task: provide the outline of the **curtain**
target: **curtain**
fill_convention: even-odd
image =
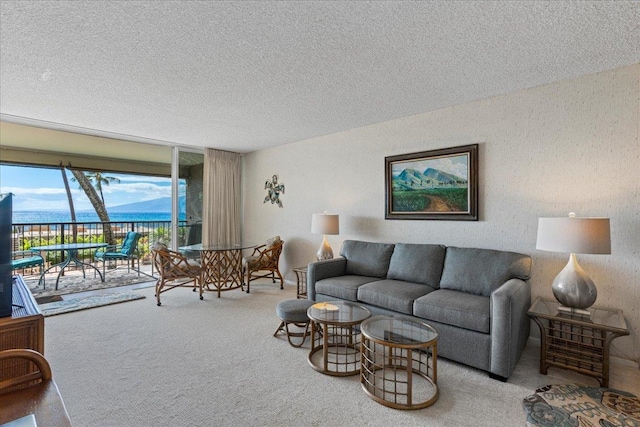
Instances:
[[[241,155],[236,153],[211,149],[205,149],[203,188],[203,244],[210,245],[225,243],[240,243],[240,221],[241,215],[240,211],[241,199],[240,173]]]

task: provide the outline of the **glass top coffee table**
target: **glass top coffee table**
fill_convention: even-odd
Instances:
[[[397,409],[421,409],[431,405],[437,401],[439,394],[437,383],[437,345],[438,335],[433,327],[417,319],[405,316],[375,316],[362,322],[361,375],[361,385],[366,394],[380,404]]]
[[[333,301],[316,303],[308,309],[307,314],[311,322],[311,349],[308,357],[308,361],[312,368],[324,374],[336,376],[344,376],[355,375],[360,372],[360,334],[357,327],[362,321],[370,317],[371,313],[366,308],[355,303],[343,301]]]

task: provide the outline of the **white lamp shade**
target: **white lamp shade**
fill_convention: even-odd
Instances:
[[[312,219],[311,232],[315,234],[335,235],[339,235],[339,215],[335,214],[313,214]]]
[[[590,218],[560,217],[558,218],[539,218],[537,240],[536,248],[540,250],[569,253],[596,254],[611,254],[610,227],[610,222],[609,218]]]

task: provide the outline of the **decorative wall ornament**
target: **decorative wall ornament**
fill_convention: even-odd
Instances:
[[[267,191],[267,195],[262,203],[265,203],[271,200],[271,204],[277,204],[281,208],[283,207],[282,203],[279,198],[281,192],[283,195],[285,192],[285,187],[284,183],[278,183],[278,175],[273,175],[271,179],[266,181],[264,187]]]

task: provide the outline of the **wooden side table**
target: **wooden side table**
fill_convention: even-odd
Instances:
[[[557,301],[544,299],[537,297],[527,313],[539,326],[541,335],[540,368],[540,373],[546,375],[549,366],[554,366],[575,371],[587,375],[595,377],[604,388],[609,386],[609,354],[611,341],[620,336],[628,335],[629,331],[621,310],[594,308],[588,308],[589,314],[583,315],[559,310],[560,305]]]
[[[307,292],[307,274],[308,266],[298,267],[292,269],[296,273],[297,279],[297,299],[308,299]]]
[[[14,276],[12,296],[14,306],[10,317],[0,318],[0,350],[15,349],[32,349],[44,355],[44,317],[40,311],[36,302],[20,275]],[[34,371],[34,367],[26,360],[5,360],[0,362],[0,381],[20,376]]]

